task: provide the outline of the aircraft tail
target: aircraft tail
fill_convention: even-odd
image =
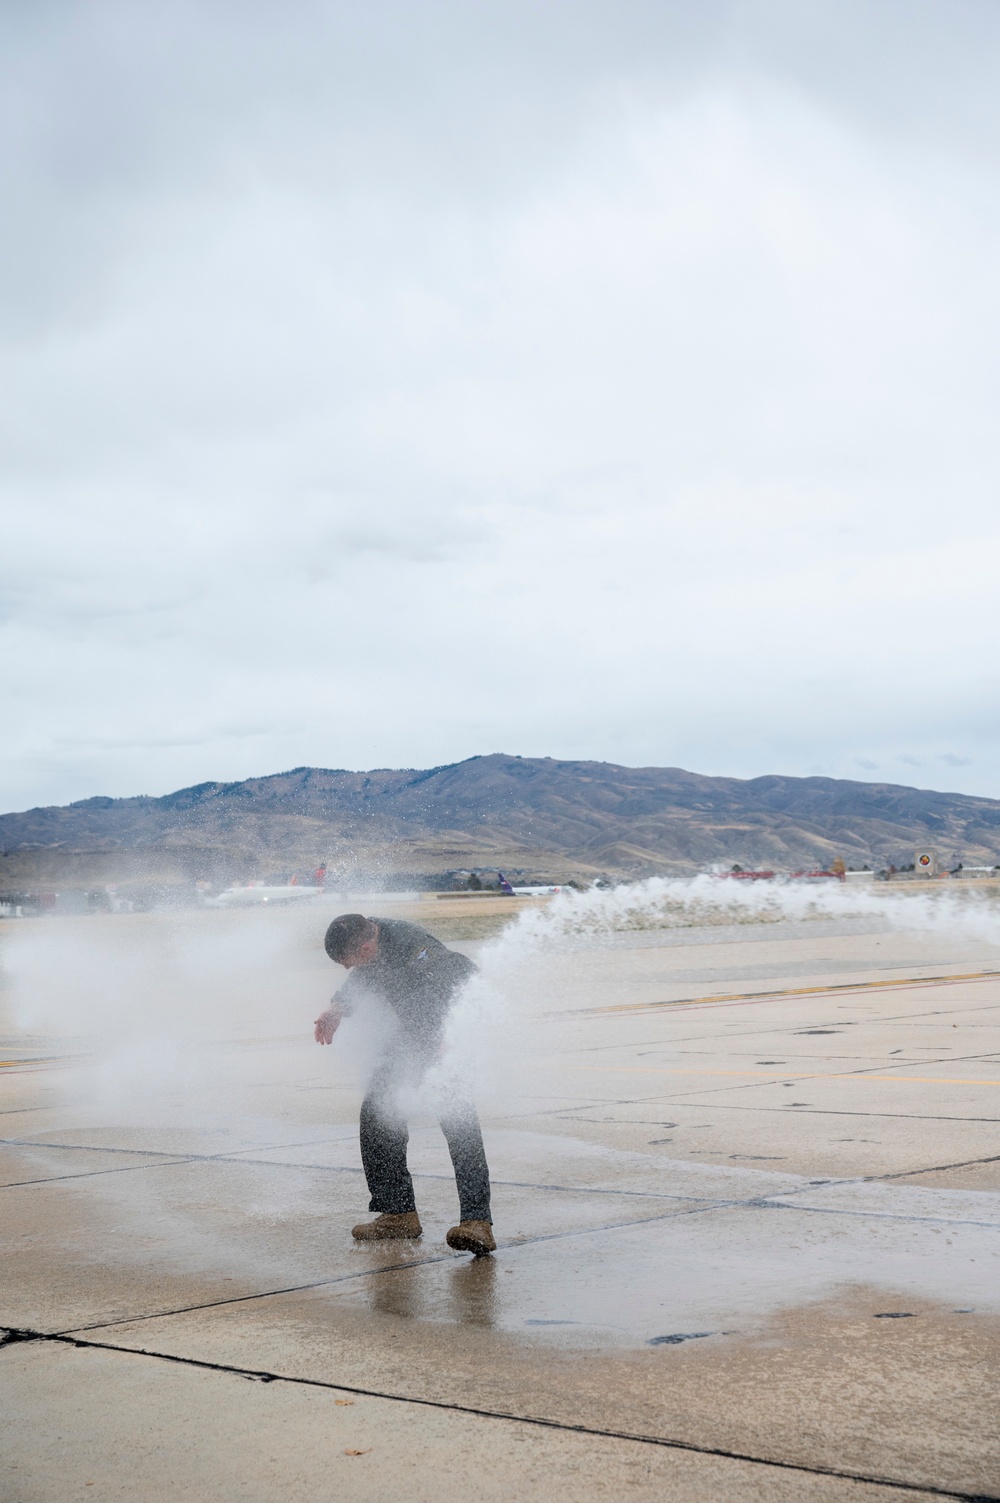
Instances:
[[[499,889],[502,894],[509,895],[515,895],[512,886],[502,872],[498,872],[499,884]]]

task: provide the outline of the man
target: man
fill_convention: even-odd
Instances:
[[[332,920],[324,940],[330,958],[352,972],[315,1023],[315,1039],[329,1045],[339,1025],[366,993],[381,998],[394,1012],[397,1029],[374,1073],[360,1111],[361,1154],[376,1220],[353,1227],[356,1241],[415,1238],[423,1234],[407,1164],[408,1126],[399,1103],[400,1090],[417,1085],[440,1054],[446,1019],[456,995],[476,971],[474,964],[414,924],[347,913]],[[446,1233],[449,1246],[483,1256],[495,1250],[491,1216],[489,1174],[477,1114],[470,1100],[460,1093],[442,1110],[439,1119],[454,1166],[460,1202],[460,1222]]]

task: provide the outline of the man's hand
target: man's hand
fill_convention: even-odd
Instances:
[[[315,1020],[314,1036],[317,1043],[328,1045],[332,1043],[332,1039],[343,1019],[344,1015],[337,1006],[331,1006]]]

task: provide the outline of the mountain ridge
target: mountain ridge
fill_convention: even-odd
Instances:
[[[1000,859],[1000,800],[853,780],[768,774],[752,779],[709,776],[676,769],[492,753],[432,768],[350,770],[306,767],[230,782],[210,780],[160,796],[96,797],[0,815],[0,873],[9,878],[92,871],[96,880],[154,872],[181,880],[196,875],[246,875],[263,866],[294,868],[323,858],[345,874],[435,873],[458,867],[494,866],[622,876],[691,872],[717,863],[790,867],[827,864],[838,854],[850,865],[904,864],[918,845],[934,845],[944,860],[992,864]]]

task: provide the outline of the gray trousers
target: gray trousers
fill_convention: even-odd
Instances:
[[[386,1214],[404,1214],[416,1210],[412,1179],[407,1166],[408,1124],[398,1102],[400,1088],[418,1083],[429,1060],[393,1054],[378,1067],[362,1104],[360,1115],[360,1142],[363,1165],[370,1194],[369,1210]],[[447,1143],[455,1173],[460,1205],[460,1219],[491,1222],[489,1174],[477,1112],[469,1098],[462,1093],[453,1096],[438,1118]]]

